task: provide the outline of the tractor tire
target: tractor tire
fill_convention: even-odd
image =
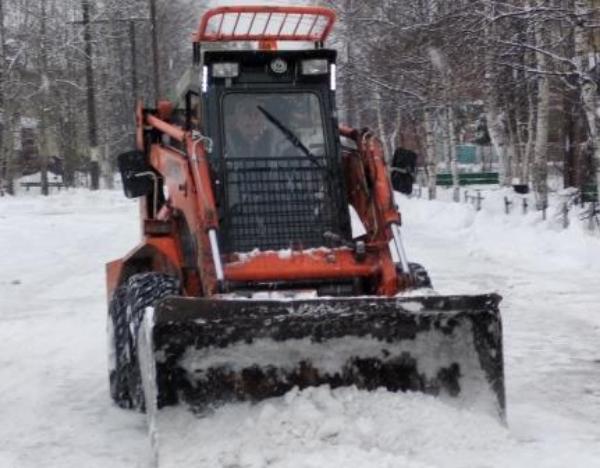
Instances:
[[[133,275],[128,279],[126,290],[126,302],[128,322],[129,351],[130,361],[127,378],[128,386],[128,392],[131,402],[131,407],[140,411],[145,411],[145,401],[137,353],[137,334],[147,307],[154,306],[158,301],[167,296],[180,295],[180,284],[178,278],[160,273],[151,272]]]
[[[126,288],[122,287],[117,288],[110,302],[109,307],[107,325],[109,376],[109,386],[111,398],[120,408],[131,408],[132,404],[129,394],[128,378],[130,362],[129,351],[129,336],[126,308]]]
[[[417,263],[409,263],[409,270],[411,275],[415,282],[415,288],[433,288],[431,280],[427,271],[423,266]]]

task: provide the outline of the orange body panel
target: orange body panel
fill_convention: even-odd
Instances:
[[[204,148],[200,145],[191,140],[191,135],[185,134],[185,140],[191,154],[196,154],[196,158],[188,158],[183,154],[172,148],[157,144],[152,145],[150,157],[152,165],[164,178],[169,196],[166,204],[173,209],[162,216],[177,215],[180,221],[180,225],[184,222],[192,237],[196,240],[195,245],[196,268],[200,280],[202,292],[207,295],[213,294],[217,291],[216,279],[210,249],[208,237],[208,229],[216,226],[216,210]],[[182,246],[181,232],[175,232],[176,243]]]
[[[398,292],[399,284],[395,266],[389,257],[386,246],[381,245],[379,249],[368,253],[363,261],[358,261],[352,251],[348,249],[318,249],[303,251],[260,252],[238,255],[234,261],[225,264],[224,271],[226,280],[237,282],[262,282],[289,281],[361,278],[374,278],[378,284],[377,293],[383,296],[392,296]]]
[[[252,253],[244,255],[241,259],[225,265],[225,278],[232,281],[244,282],[251,281],[286,281],[312,279],[325,279],[375,276],[379,274],[381,269],[377,256],[370,256],[362,262],[357,262],[352,251],[345,249],[318,249],[320,250],[300,251],[264,252],[254,255]]]
[[[181,251],[174,238],[167,236],[162,237],[148,237],[121,259],[114,260],[106,265],[107,281],[107,295],[110,300],[115,289],[129,276],[127,268],[133,266],[135,262],[144,262],[151,271],[159,271],[179,276],[181,272],[180,266],[182,262],[182,256]]]
[[[122,280],[123,263],[123,259],[117,259],[106,264],[106,280],[107,298],[107,302],[109,303],[113,295],[115,289],[118,287]]]

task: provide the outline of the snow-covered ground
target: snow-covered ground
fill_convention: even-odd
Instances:
[[[485,193],[484,210],[477,214],[469,205],[398,198],[405,224],[404,234],[409,255],[427,266],[440,293],[476,293],[496,291],[503,295],[508,428],[487,415],[460,409],[425,395],[319,388],[296,392],[255,405],[240,404],[224,407],[201,421],[176,408],[161,414],[163,435],[186,429],[165,441],[160,467],[324,467],[328,466],[377,467],[600,467],[600,237],[588,234],[576,220],[564,231],[551,220],[543,223],[537,214],[503,216],[502,192]],[[138,241],[137,207],[117,192],[68,191],[45,199],[37,197],[0,198],[0,464],[1,468],[145,467],[148,450],[145,416],[117,409],[108,398],[106,371],[104,261],[120,256]]]

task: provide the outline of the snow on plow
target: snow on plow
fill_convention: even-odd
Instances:
[[[491,410],[503,420],[505,407],[501,322],[498,307],[500,296],[491,294],[476,296],[442,296],[399,298],[367,298],[292,300],[216,300],[170,297],[161,301],[153,311],[149,309],[138,342],[147,409],[151,412],[160,407],[181,402],[201,414],[221,404],[233,401],[255,401],[282,395],[291,389],[327,384],[332,387],[351,386],[369,390],[383,387],[391,391],[417,391],[440,396],[454,397],[468,406]]]

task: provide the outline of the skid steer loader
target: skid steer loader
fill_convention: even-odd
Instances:
[[[139,197],[142,242],[124,257],[107,264],[111,396],[119,406],[154,411],[167,405],[186,404],[200,414],[227,401],[255,401],[283,394],[292,388],[327,384],[332,387],[351,386],[369,390],[383,387],[393,391],[420,391],[474,404],[486,404],[502,417],[505,408],[501,322],[498,295],[444,296],[435,294],[425,270],[408,259],[401,239],[401,218],[395,204],[381,144],[373,133],[339,124],[336,109],[336,52],[322,47],[336,20],[332,10],[315,7],[220,7],[205,13],[193,41],[194,65],[172,101],[159,101],[153,110],[137,105],[137,148],[118,157],[126,197]],[[280,50],[277,46],[282,40],[308,43],[311,48]],[[224,48],[230,42],[259,43],[255,49]]]

